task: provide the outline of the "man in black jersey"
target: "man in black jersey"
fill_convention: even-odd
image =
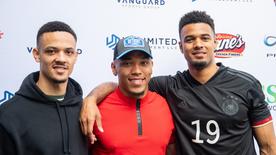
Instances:
[[[260,82],[251,75],[247,73],[230,68],[215,62],[214,53],[217,44],[213,19],[203,11],[193,11],[184,15],[181,19],[179,25],[179,32],[180,40],[179,45],[182,53],[187,61],[189,69],[183,72],[178,72],[173,76],[161,76],[152,78],[149,84],[150,90],[155,91],[167,99],[170,105],[176,128],[176,151],[178,155],[256,155],[253,137],[255,137],[259,146],[261,155],[272,155],[276,154],[276,144],[271,114],[264,99],[264,95],[262,91]],[[101,90],[100,87],[93,90],[86,101],[94,103],[87,103],[83,106],[82,119],[83,132],[91,136],[92,132],[90,123],[87,118],[95,118],[100,125],[100,115],[95,107],[95,101],[102,99],[105,95],[100,93],[112,91],[114,88],[110,83],[109,88],[106,84]]]

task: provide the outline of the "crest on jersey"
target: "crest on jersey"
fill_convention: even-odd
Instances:
[[[239,110],[238,99],[236,97],[229,95],[231,96],[228,96],[224,98],[223,97],[223,101],[221,107],[225,114],[229,115],[231,116],[236,114]]]

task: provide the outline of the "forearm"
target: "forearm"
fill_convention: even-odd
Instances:
[[[273,142],[272,140],[271,142],[264,145],[261,145],[259,151],[260,149],[260,155],[276,155],[276,145],[275,141]]]
[[[83,133],[88,136],[91,141],[92,145],[96,139],[94,133],[93,135],[93,130],[94,124],[96,121],[99,131],[103,132],[103,130],[101,120],[101,115],[99,110],[97,106],[97,104],[101,102],[105,97],[116,89],[117,85],[116,83],[108,82],[100,85],[93,89],[83,101],[82,108],[80,114],[81,128]]]
[[[117,83],[111,82],[105,82],[107,83],[103,83],[94,88],[87,96],[86,99],[90,101],[98,104],[99,103],[109,94],[115,90],[118,85]]]
[[[261,127],[254,128],[255,136],[256,139],[258,143],[259,147],[260,155],[276,155],[276,140],[274,132],[273,123],[271,122]]]

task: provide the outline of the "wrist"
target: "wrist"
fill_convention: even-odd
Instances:
[[[85,97],[84,101],[85,99],[85,103],[90,104],[97,104],[97,102],[95,101],[97,101],[96,97],[95,97],[91,95],[87,95],[89,96]]]

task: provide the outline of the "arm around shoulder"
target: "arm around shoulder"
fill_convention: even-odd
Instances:
[[[81,109],[80,116],[81,128],[84,135],[88,136],[88,137],[93,144],[96,139],[93,133],[93,128],[95,121],[96,121],[99,131],[103,131],[101,120],[101,115],[99,110],[97,106],[97,104],[101,102],[105,97],[116,89],[117,85],[117,84],[112,82],[108,82],[100,85],[93,89],[83,101],[82,107]]]
[[[102,101],[105,97],[115,90],[118,86],[118,84],[113,82],[105,82],[107,83],[103,83],[94,88],[88,95],[85,99],[89,99],[90,100],[89,98],[91,98],[91,101],[98,103],[97,104]]]

